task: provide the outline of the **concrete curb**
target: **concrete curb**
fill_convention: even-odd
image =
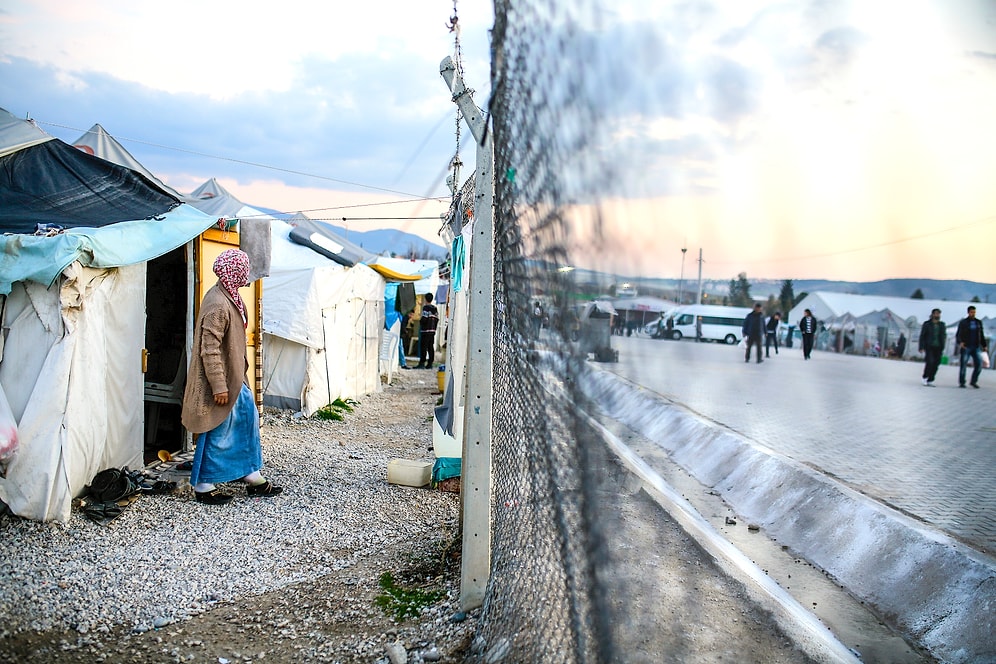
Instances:
[[[888,623],[943,662],[958,663],[996,661],[996,562],[941,533],[875,501],[802,464],[782,456],[613,373],[588,365],[590,370],[579,381],[582,391],[606,414],[661,445],[673,460],[704,484],[717,491],[739,514],[761,525],[780,542],[832,576],[851,593],[875,609]]]

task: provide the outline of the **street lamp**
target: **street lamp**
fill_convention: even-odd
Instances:
[[[681,248],[682,255],[681,268],[679,283],[678,304],[683,304],[683,277],[684,261],[687,248]]]

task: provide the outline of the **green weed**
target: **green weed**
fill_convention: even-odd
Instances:
[[[338,398],[334,401],[321,408],[315,412],[315,417],[322,420],[343,421],[345,413],[351,413],[360,403],[352,399],[346,399]]]
[[[443,593],[439,591],[427,591],[411,588],[406,588],[396,585],[393,576],[388,572],[384,572],[379,579],[379,585],[385,594],[378,595],[374,601],[387,615],[393,615],[395,620],[401,621],[407,618],[419,616],[423,608],[428,607],[442,598]]]

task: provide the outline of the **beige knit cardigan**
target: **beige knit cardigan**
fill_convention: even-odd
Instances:
[[[210,431],[226,419],[233,408],[238,397],[248,369],[246,354],[246,332],[242,317],[236,305],[220,285],[216,284],[204,296],[195,326],[192,355],[188,370],[181,415],[182,424],[194,434]],[[213,395],[228,391],[228,404],[222,406],[215,404]]]

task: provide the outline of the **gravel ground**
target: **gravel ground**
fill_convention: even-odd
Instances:
[[[438,398],[435,372],[405,371],[384,392],[362,398],[358,407],[341,422],[298,419],[286,411],[264,410],[262,432],[265,475],[286,488],[283,496],[248,499],[240,485],[227,487],[238,497],[226,507],[196,504],[188,484],[169,495],[141,496],[107,526],[96,525],[75,509],[69,524],[44,524],[7,517],[0,520],[0,663],[67,662],[233,664],[255,662],[464,662],[470,653],[485,653],[489,644],[472,641],[480,611],[464,616],[457,609],[460,543],[457,537],[458,495],[447,492],[390,485],[386,481],[386,466],[393,457],[431,461],[431,412]],[[619,625],[618,661],[695,664],[713,662],[808,662],[763,609],[751,603],[741,585],[720,573],[711,559],[630,480],[620,474],[610,516],[615,526],[611,545],[616,561],[610,575]],[[397,620],[379,607],[375,598],[386,595],[379,581],[387,571],[401,588],[439,593],[417,616]]]
[[[431,461],[431,413],[438,397],[435,371],[404,371],[384,392],[368,396],[341,422],[294,418],[290,412],[264,409],[261,427],[265,476],[286,489],[283,496],[247,499],[241,484],[222,485],[238,497],[226,507],[197,504],[188,484],[169,495],[139,497],[107,526],[96,525],[75,509],[67,524],[43,524],[5,516],[0,523],[0,662],[197,662],[304,661],[373,662],[403,646],[410,662],[459,660],[475,625],[474,615],[456,623],[459,543],[457,537],[458,495],[437,490],[387,484],[386,466],[393,457]],[[397,621],[374,603],[377,596],[385,594],[378,580],[389,571],[397,587],[442,594],[416,618]]]

